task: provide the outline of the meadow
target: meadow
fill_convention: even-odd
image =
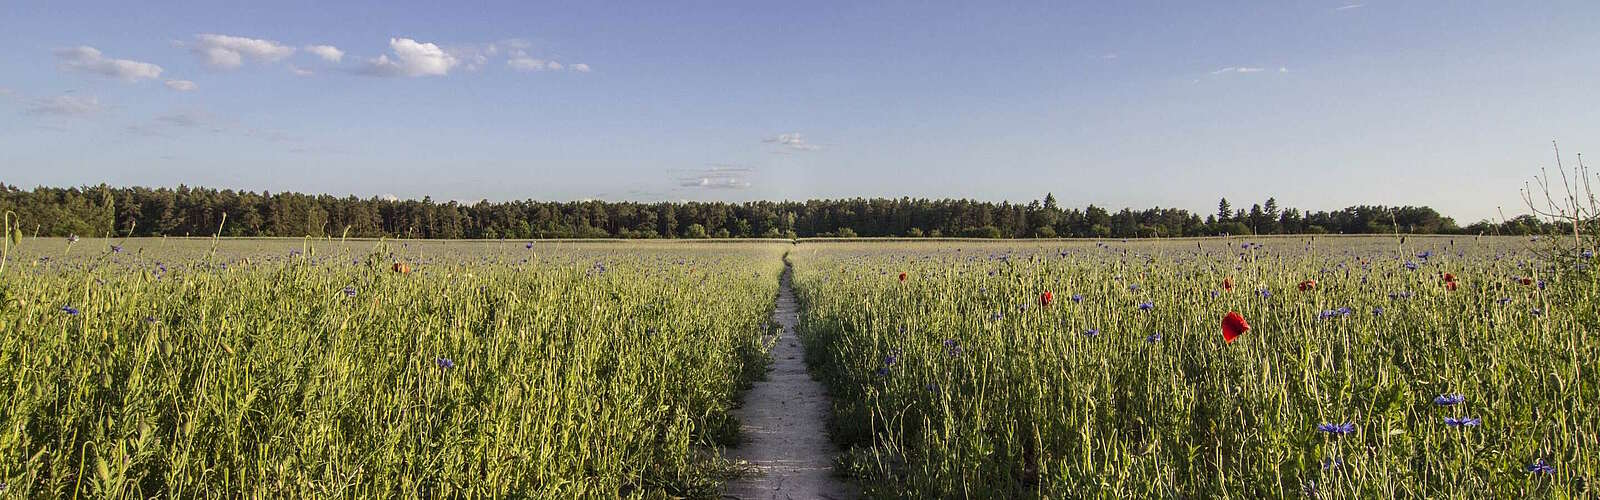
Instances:
[[[154,239],[28,239],[12,250],[0,290],[0,469],[0,496],[125,498],[218,496],[264,498],[705,496],[713,493],[725,471],[715,449],[738,435],[729,413],[741,387],[764,366],[763,333],[767,331],[786,244],[581,243]]]
[[[832,396],[831,435],[842,446],[837,469],[871,498],[1579,498],[1593,495],[1600,464],[1600,348],[1586,342],[1599,323],[1593,254],[1576,263],[1539,254],[1540,244],[1518,237],[1322,237],[1143,240],[636,242],[277,239],[24,239],[0,276],[0,496],[23,497],[714,497],[741,466],[724,459],[723,447],[738,444],[740,394],[766,367],[779,275],[791,264],[807,363]],[[1222,332],[1230,311],[1250,328]]]
[[[800,328],[815,372],[834,394],[833,433],[849,450],[839,463],[872,497],[1207,498],[1574,498],[1595,495],[1593,481],[1600,468],[1600,408],[1596,410],[1600,348],[1588,342],[1597,323],[1592,254],[1559,267],[1533,251],[1540,246],[1525,238],[1415,237],[1299,237],[1019,243],[804,243],[791,253],[801,310]],[[1251,327],[1229,342],[1222,324],[1233,311]]]

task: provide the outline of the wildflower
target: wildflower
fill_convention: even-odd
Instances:
[[[889,375],[889,371],[887,367],[880,367],[874,372],[876,376],[881,377],[886,377]]]
[[[1356,430],[1356,424],[1347,422],[1345,423],[1322,423],[1317,426],[1318,431],[1337,436],[1340,436],[1354,433]]]
[[[1415,263],[1411,261],[1404,262],[1404,267],[1409,270],[1417,270],[1419,266]]]
[[[1053,293],[1050,291],[1046,291],[1040,294],[1039,301],[1041,305],[1047,307],[1051,305],[1054,299]]]
[[[1445,417],[1443,422],[1447,425],[1454,428],[1471,427],[1477,427],[1481,425],[1481,419],[1477,418],[1465,417],[1458,418],[1454,417]]]
[[[1453,291],[1457,290],[1458,286],[1457,282],[1453,281],[1449,281],[1445,283],[1445,289],[1448,291]]]
[[[110,245],[110,249],[112,253],[119,253],[122,251],[122,247],[118,245]]]
[[[445,370],[451,369],[455,367],[455,363],[451,360],[443,357],[440,357],[435,360],[436,364],[440,369]]]
[[[1221,322],[1221,326],[1225,342],[1231,343],[1251,328],[1245,318],[1236,311],[1231,311],[1224,316]]]
[[[884,366],[893,366],[897,361],[900,354],[900,350],[896,349],[889,353],[884,359]]]
[[[900,272],[898,276],[898,280],[901,282],[905,282],[907,278],[907,273],[904,272]]]
[[[76,315],[81,314],[79,310],[70,306],[63,305],[60,310],[70,315]]]
[[[1262,288],[1257,291],[1258,296],[1262,298],[1270,298],[1272,294],[1268,289]]]
[[[1099,330],[1094,328],[1090,328],[1084,332],[1084,335],[1090,337],[1095,337],[1099,336],[1100,332]]]
[[[1433,403],[1440,406],[1453,406],[1462,403],[1465,399],[1463,395],[1459,394],[1443,394],[1434,398]]]
[[[1416,257],[1426,261],[1434,254],[1430,251],[1424,251],[1417,254],[1416,253]]]
[[[71,234],[68,238],[68,242],[71,243],[75,243],[79,241],[81,239],[75,234]]]
[[[1139,286],[1138,284],[1130,284],[1129,286],[1129,290],[1132,291],[1138,291],[1140,287]]]
[[[352,286],[348,286],[343,289],[344,295],[348,297],[355,297],[357,294],[357,289]]]
[[[1348,316],[1353,314],[1353,310],[1348,307],[1339,307],[1335,312],[1341,316]]]
[[[954,339],[948,339],[943,342],[948,356],[953,357],[959,356],[962,352],[962,349],[959,345],[958,341]]]
[[[1159,342],[1163,339],[1163,335],[1160,333],[1153,333],[1146,337],[1146,342],[1153,344]]]
[[[1223,280],[1222,285],[1223,290],[1231,292],[1234,286],[1233,280],[1229,277]]]
[[[1334,457],[1330,457],[1321,461],[1321,468],[1324,470],[1336,469],[1344,464],[1343,458]]]
[[[1498,300],[1497,298],[1496,303],[1500,305],[1504,305],[1508,304],[1513,301],[1512,300],[1512,299],[1508,297],[1504,297],[1499,299]]]
[[[1084,299],[1085,298],[1081,295],[1079,294],[1075,294],[1071,296],[1071,300],[1076,303],[1081,303]]]
[[[1542,316],[1543,312],[1541,308],[1534,307],[1529,311],[1535,316]]]
[[[1580,256],[1585,259],[1591,259],[1595,257],[1594,251],[1590,250],[1585,250],[1580,252]]]
[[[1372,314],[1375,316],[1380,316],[1383,314],[1384,310],[1381,306],[1375,306],[1372,310]]]
[[[532,249],[534,245],[533,242],[530,241],[525,244],[525,248],[528,249]]]
[[[1536,287],[1540,290],[1545,290],[1547,286],[1547,285],[1546,281],[1542,280],[1538,280],[1536,283]]]
[[[1315,289],[1317,285],[1316,280],[1308,279],[1301,282],[1297,285],[1299,291],[1310,291]]]
[[[994,321],[998,321],[1002,319],[1003,319],[1003,313],[998,311],[994,313],[993,314],[991,319]]]
[[[1524,286],[1532,286],[1535,284],[1535,280],[1530,277],[1522,277],[1516,279]]]
[[[1153,309],[1153,302],[1144,302],[1137,305],[1139,310],[1147,312]]]
[[[1539,458],[1532,463],[1526,468],[1527,472],[1531,473],[1554,474],[1555,470],[1554,466],[1550,465],[1545,459]]]

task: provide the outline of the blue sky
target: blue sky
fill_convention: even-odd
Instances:
[[[1550,140],[1572,154],[1600,142],[1599,3],[1591,1],[1295,1],[1256,2],[817,2],[482,2],[470,6],[408,2],[272,2],[268,3],[8,2],[0,11],[0,130],[0,181],[20,185],[188,185],[441,199],[749,200],[868,196],[961,197],[1026,202],[1051,191],[1067,206],[1182,207],[1209,214],[1220,195],[1246,205],[1274,195],[1283,205],[1327,210],[1354,204],[1427,204],[1463,222],[1523,212],[1518,189],[1552,159]]]

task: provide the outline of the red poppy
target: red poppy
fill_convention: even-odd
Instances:
[[[1039,299],[1042,306],[1046,306],[1047,307],[1051,305],[1053,301],[1053,293],[1050,291],[1046,291],[1041,294]]]
[[[1310,291],[1316,288],[1317,284],[1315,280],[1310,279],[1302,281],[1298,285],[1298,289],[1301,291]]]
[[[1442,276],[1442,280],[1447,283],[1452,283],[1456,281],[1456,277],[1450,273],[1444,273]]]
[[[1251,328],[1245,318],[1236,311],[1231,311],[1223,317],[1221,324],[1224,338],[1227,343],[1231,343],[1241,335]]]
[[[1224,291],[1230,291],[1234,288],[1234,284],[1232,279],[1229,277],[1224,279],[1222,283],[1222,287]]]
[[[1530,277],[1523,277],[1519,279],[1520,283],[1525,286],[1532,286],[1535,284],[1535,280]]]
[[[898,276],[899,281],[902,282],[906,281],[907,277],[907,273],[901,272]]]
[[[1448,281],[1444,284],[1447,291],[1454,291],[1457,289],[1458,285],[1457,281]]]

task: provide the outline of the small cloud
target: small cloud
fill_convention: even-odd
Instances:
[[[291,73],[297,76],[311,76],[315,74],[313,71],[306,69],[301,68],[292,64],[287,66]]]
[[[420,43],[410,38],[391,38],[390,46],[395,57],[391,58],[388,54],[381,55],[377,58],[369,60],[361,72],[368,75],[397,77],[442,76],[448,74],[449,70],[459,64],[459,60],[433,43]]]
[[[53,51],[62,69],[92,73],[130,82],[148,79],[158,79],[163,70],[160,66],[154,64],[123,59],[115,59],[106,57],[97,49],[87,46],[80,46],[68,48],[61,48]]]
[[[524,55],[513,57],[507,60],[507,66],[515,70],[524,72],[535,71],[541,71],[547,69],[547,61],[536,59]]]
[[[1366,5],[1362,3],[1354,3],[1341,6],[1334,9],[1334,11],[1344,11],[1361,8]]]
[[[221,69],[232,69],[240,67],[247,60],[257,62],[270,63],[286,58],[294,53],[295,49],[271,40],[259,39],[217,34],[198,34],[194,42],[186,45],[203,63],[211,67]]]
[[[197,86],[194,82],[186,80],[167,80],[163,83],[169,88],[181,92],[186,92],[196,90]]]
[[[816,145],[807,142],[799,132],[782,134],[775,137],[764,139],[763,142],[768,143],[775,144],[789,151],[814,151],[821,148]]]
[[[303,48],[305,52],[312,54],[330,62],[341,62],[344,52],[336,47],[329,45],[311,45]]]
[[[85,116],[97,113],[104,109],[96,97],[92,96],[86,97],[67,95],[62,95],[49,98],[42,98],[32,101],[27,108],[26,113],[34,115],[77,116]]]
[[[1286,67],[1280,67],[1278,70],[1279,73],[1288,73],[1291,71]]]
[[[570,66],[571,70],[582,73],[587,73],[591,71],[591,67],[585,63],[578,63]]]
[[[751,187],[751,183],[746,179],[746,175],[752,171],[748,168],[732,167],[715,167],[697,171],[692,175],[679,178],[678,183],[679,187],[713,189],[743,189]]]
[[[182,111],[159,116],[155,119],[159,123],[176,127],[191,128],[201,127],[210,121],[210,115],[204,112],[192,111]]]
[[[1209,74],[1215,76],[1233,73],[1244,74],[1257,73],[1265,71],[1265,68],[1259,67],[1226,67],[1209,72]]]

